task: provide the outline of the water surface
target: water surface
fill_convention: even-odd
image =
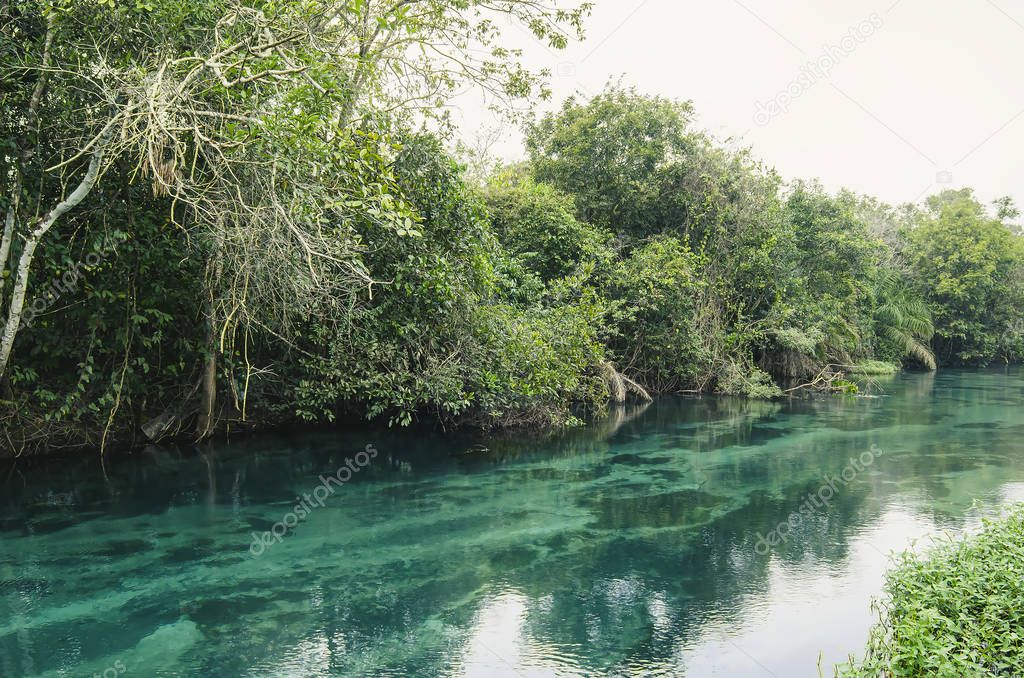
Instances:
[[[979,517],[1024,496],[1024,371],[1005,370],[903,375],[880,386],[877,397],[767,403],[715,398],[667,399],[552,440],[393,432],[357,432],[267,436],[195,452],[157,448],[100,466],[94,458],[0,468],[0,675],[5,676],[663,676],[814,676],[863,646],[890,553],[932,535],[953,535],[977,525]]]

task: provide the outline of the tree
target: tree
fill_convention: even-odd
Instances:
[[[907,357],[917,361],[929,369],[935,370],[937,366],[935,355],[929,344],[935,333],[931,312],[923,298],[894,267],[885,267],[878,271],[875,286],[876,305],[874,312],[875,332],[882,344],[880,354],[900,360]]]
[[[609,342],[620,367],[657,392],[669,392],[706,386],[712,381],[715,370],[716,352],[723,338],[722,318],[714,310],[714,295],[707,280],[700,275],[703,262],[675,237],[657,237],[636,250],[620,263],[610,278],[608,294],[620,304],[615,317],[615,331]]]
[[[22,239],[0,352],[0,371],[4,371],[17,333],[35,249],[56,223],[86,199],[102,178],[129,183],[133,175],[148,178],[155,196],[168,196],[167,210],[191,237],[207,260],[208,287],[224,321],[233,314],[248,313],[256,299],[297,305],[328,278],[369,281],[356,260],[358,245],[344,232],[345,214],[376,210],[386,219],[403,220],[401,209],[389,209],[386,186],[375,177],[356,146],[326,124],[313,122],[338,105],[329,95],[335,44],[309,28],[309,6],[291,3],[271,13],[232,2],[205,1],[185,12],[177,2],[155,2],[140,6],[107,5],[71,0],[52,5],[25,5],[10,31],[30,33],[33,23],[45,26],[39,66],[26,66],[14,59],[3,64],[5,75],[38,74],[30,95],[10,97],[28,114],[9,123],[22,139],[8,173],[15,175],[14,188],[39,185],[34,194],[11,196],[6,223]],[[261,258],[256,260],[252,242],[259,241]],[[209,317],[214,324],[219,318],[211,306]],[[282,303],[273,306],[283,316]]]
[[[617,234],[644,237],[671,225],[651,204],[659,170],[684,156],[696,140],[686,131],[693,113],[691,103],[639,95],[636,91],[611,86],[587,102],[569,98],[559,111],[526,128],[526,145],[535,178],[550,184],[574,198],[580,219]]]
[[[583,38],[583,20],[590,14],[591,2],[563,8],[548,0],[504,0],[498,4],[487,0],[338,0],[323,23],[335,22],[352,40],[344,82],[347,101],[338,116],[346,123],[354,113],[381,121],[381,115],[406,115],[414,111],[433,117],[466,82],[489,94],[495,109],[514,116],[527,110],[522,103],[551,96],[545,80],[549,71],[532,72],[520,63],[521,51],[504,47],[502,24],[517,23],[553,49],[563,49],[571,38]]]
[[[798,309],[804,329],[818,335],[817,354],[824,362],[848,365],[858,358],[869,356],[873,339],[872,317],[873,277],[881,261],[884,245],[872,236],[864,223],[856,215],[856,204],[848,193],[833,198],[818,185],[797,182],[789,195],[786,206],[788,218],[791,222],[795,248],[790,275],[794,281],[790,303]]]
[[[203,262],[206,347],[196,435],[208,435],[215,415],[219,357],[238,340],[245,348],[253,332],[287,339],[292,321],[326,297],[345,298],[375,285],[362,259],[366,246],[352,226],[356,219],[372,218],[402,234],[414,233],[413,214],[400,198],[387,168],[390,144],[376,132],[389,118],[416,111],[417,102],[435,105],[466,80],[512,101],[532,95],[543,77],[519,66],[514,54],[496,45],[500,32],[494,19],[502,15],[527,23],[534,34],[558,48],[569,38],[563,28],[578,32],[588,6],[567,10],[528,0],[493,5],[483,2],[328,0],[269,2],[151,0],[143,2],[77,0],[5,2],[3,36],[11,48],[0,51],[0,78],[14,85],[4,91],[2,172],[5,214],[0,270],[14,257],[13,286],[4,301],[5,322],[0,339],[0,377],[5,377],[21,321],[36,251],[62,219],[71,218],[101,182],[127,185],[144,178]],[[480,45],[492,48],[489,57],[476,58]]]
[[[422,136],[405,137],[394,169],[405,198],[414,206],[419,219],[419,236],[405,239],[368,221],[360,226],[366,240],[376,244],[370,270],[372,277],[389,281],[377,296],[363,300],[347,313],[316,313],[310,321],[293,398],[303,418],[310,420],[333,419],[339,412],[354,411],[371,418],[386,415],[392,423],[406,424],[425,412],[445,422],[470,421],[487,427],[530,422],[549,427],[570,421],[570,407],[576,403],[598,404],[602,395],[595,374],[604,353],[598,340],[604,304],[590,291],[580,288],[571,280],[560,280],[545,291],[556,301],[542,305],[535,296],[520,303],[509,298],[504,272],[511,268],[507,254],[493,235],[484,208],[462,181],[457,166],[444,154],[437,140]]]
[[[908,234],[910,255],[918,288],[928,301],[935,318],[937,353],[945,362],[956,364],[986,364],[995,359],[1019,359],[1002,340],[1009,330],[1020,319],[1020,309],[1024,307],[1024,243],[999,220],[989,217],[970,190],[944,192],[927,200],[927,209]]]

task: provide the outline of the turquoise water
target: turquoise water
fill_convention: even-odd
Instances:
[[[875,397],[772,403],[719,399],[667,399],[552,440],[370,431],[267,436],[196,452],[155,448],[101,465],[92,458],[33,466],[0,467],[0,676],[106,676],[813,676],[862,647],[890,553],[926,538],[975,528],[981,516],[1024,496],[1024,371],[907,374],[874,387]]]

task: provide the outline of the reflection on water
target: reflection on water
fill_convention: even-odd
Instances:
[[[739,675],[816,676],[819,656],[826,667],[862,647],[890,552],[926,535],[972,528],[981,513],[1024,497],[1024,424],[1018,414],[1024,391],[1024,371],[906,375],[874,387],[877,397],[767,403],[727,399],[668,399],[551,440],[507,436],[489,439],[388,431],[265,437],[195,455],[154,447],[135,458],[108,462],[105,474],[94,459],[0,471],[0,676],[144,675],[409,676]],[[311,493],[368,444],[380,454],[318,505]],[[847,480],[835,481],[854,458],[874,448],[878,457]],[[832,478],[833,496],[790,520]],[[786,537],[759,551],[758,540],[789,521]],[[282,536],[254,558],[253,540],[275,531]]]

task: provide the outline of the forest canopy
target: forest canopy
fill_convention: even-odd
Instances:
[[[417,420],[481,426],[563,426],[602,412],[610,401],[658,393],[707,392],[770,398],[807,383],[844,388],[844,376],[872,360],[922,369],[1018,362],[1024,353],[1024,246],[1012,200],[986,206],[968,189],[944,192],[919,205],[890,206],[848,191],[831,194],[814,181],[785,181],[768,165],[694,127],[692,103],[651,96],[617,85],[534,118],[530,103],[546,96],[545,73],[528,70],[503,38],[502,27],[516,21],[555,50],[581,35],[589,6],[517,0],[495,4],[478,0],[199,0],[9,0],[0,4],[0,215],[0,445],[9,453],[136,444],[178,436],[198,440],[228,429],[363,416],[402,426]],[[493,104],[524,125],[526,159],[481,176],[467,173],[437,112],[466,85],[483,89]]]

